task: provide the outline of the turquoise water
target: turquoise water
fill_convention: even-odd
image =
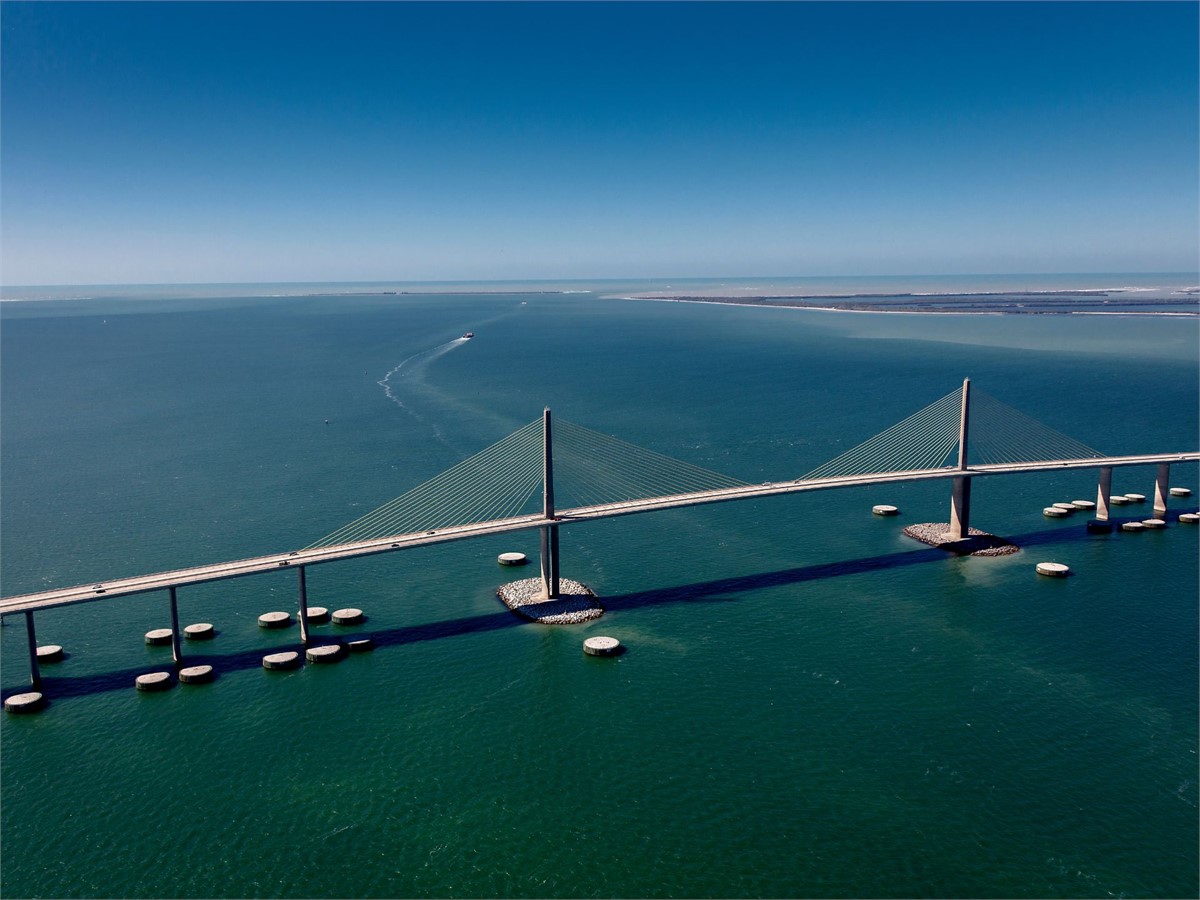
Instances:
[[[268,674],[258,664],[267,647],[294,646],[299,635],[257,629],[257,614],[295,605],[295,573],[284,572],[180,590],[182,622],[213,621],[219,637],[184,652],[219,669],[218,681],[148,696],[132,690],[134,675],[169,663],[169,649],[146,647],[143,632],[170,624],[165,595],[124,598],[38,614],[38,642],[64,644],[69,659],[43,669],[50,706],[35,717],[0,716],[0,891],[9,896],[691,896],[1195,896],[1197,892],[1198,532],[1178,523],[1158,534],[1085,536],[1081,520],[1044,520],[1048,502],[1095,496],[1094,472],[979,479],[974,488],[974,524],[1014,538],[1026,549],[1005,559],[952,559],[901,536],[902,524],[946,519],[948,485],[918,484],[828,492],[614,519],[563,529],[563,574],[592,585],[610,610],[598,623],[554,628],[520,622],[497,603],[499,551],[537,552],[535,532],[450,544],[309,569],[310,604],[363,607],[369,620],[356,630],[316,625],[315,634],[373,633],[378,649],[331,666]],[[1109,454],[1196,449],[1198,431],[1198,323],[1150,318],[891,316],[608,300],[628,284],[582,293],[333,295],[240,298],[235,290],[146,293],[1,305],[3,595],[302,547],[534,419],[547,404],[562,418],[750,482],[796,477],[955,388],[965,375],[989,394]],[[29,683],[21,617],[0,628],[0,678],[6,697]],[[579,644],[594,633],[616,635],[630,650],[613,661],[584,657]],[[1116,470],[1114,490],[1152,494],[1152,469]],[[1043,558],[1070,563],[1075,577],[1059,581],[1033,575]],[[1173,467],[1171,483],[1200,490],[1195,464]],[[882,501],[902,507],[899,521],[869,514]],[[432,353],[468,329],[476,339]]]

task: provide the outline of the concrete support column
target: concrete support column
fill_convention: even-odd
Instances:
[[[949,534],[952,540],[960,540],[969,537],[971,480],[969,476],[953,478]]]
[[[308,625],[308,610],[306,584],[306,573],[304,565],[297,568],[298,576],[298,585],[299,619],[301,639],[304,646],[307,646],[309,642]]]
[[[1106,466],[1100,468],[1095,519],[1108,522],[1111,492],[1112,466]]]
[[[168,588],[170,604],[171,624],[171,636],[172,654],[173,662],[177,666],[181,665],[182,657],[180,642],[180,632],[177,605],[176,587],[172,585]]]
[[[1167,499],[1169,491],[1170,463],[1160,463],[1157,467],[1154,496],[1154,511],[1157,517],[1164,518],[1167,511]]]
[[[558,526],[550,523],[555,519],[553,469],[551,412],[549,408],[545,408],[543,421],[544,429],[543,480],[543,515],[548,524],[541,528],[541,573],[544,591],[547,598],[556,598],[559,594],[559,549]]]
[[[541,527],[541,575],[546,598],[556,598],[560,591],[559,560],[559,544],[558,525],[550,525]]]
[[[31,675],[31,683],[34,690],[41,690],[40,672],[37,653],[37,643],[32,609],[24,612],[26,622],[27,638],[30,659]]]
[[[969,537],[969,524],[971,477],[966,475],[953,478],[949,535],[952,540],[960,540]],[[970,378],[963,381],[960,420],[958,467],[960,471],[967,471],[968,434],[970,393]]]

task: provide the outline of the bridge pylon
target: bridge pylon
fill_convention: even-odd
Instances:
[[[541,539],[541,576],[546,599],[558,598],[560,591],[559,556],[559,544],[558,525],[554,524],[555,518],[552,437],[551,410],[546,406],[543,413],[543,517],[547,523],[540,527]]]
[[[949,530],[948,537],[952,540],[961,540],[969,537],[969,524],[971,481],[971,475],[959,475],[952,478],[952,488]],[[968,428],[969,424],[970,394],[970,378],[965,378],[962,387],[957,467],[961,471],[967,471]]]
[[[1155,515],[1160,518],[1165,518],[1167,511],[1167,498],[1169,494],[1170,463],[1161,463],[1157,465],[1154,495],[1153,508]]]
[[[1095,519],[1100,522],[1108,522],[1110,514],[1111,489],[1113,466],[1101,466],[1099,471],[1098,488]]]

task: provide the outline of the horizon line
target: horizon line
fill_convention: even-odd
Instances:
[[[848,273],[800,274],[781,274],[659,275],[475,278],[373,278],[294,280],[156,281],[136,282],[44,282],[0,283],[0,290],[12,288],[125,287],[177,287],[192,286],[380,284],[508,284],[531,283],[650,281],[680,280],[685,281],[734,279],[786,279],[913,278],[1061,276],[1171,275],[1200,277],[1199,269],[1192,270],[1036,271],[982,272],[941,272],[852,274]]]

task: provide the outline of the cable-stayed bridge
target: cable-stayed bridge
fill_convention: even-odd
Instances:
[[[876,484],[951,479],[949,540],[961,540],[969,534],[971,481],[976,477],[1064,469],[1099,469],[1096,519],[1108,520],[1113,467],[1156,465],[1154,508],[1158,515],[1166,513],[1170,465],[1200,459],[1197,451],[1108,456],[971,387],[968,379],[962,386],[873,437],[793,480],[752,484],[641,448],[585,427],[543,416],[448,470],[300,550],[1,598],[0,616],[25,613],[36,682],[36,648],[32,618],[36,610],[162,590],[168,590],[178,659],[177,587],[293,568],[298,572],[302,638],[307,644],[305,566],[419,546],[535,528],[541,531],[541,573],[546,597],[559,595],[559,528],[564,525],[617,516],[767,496]]]

